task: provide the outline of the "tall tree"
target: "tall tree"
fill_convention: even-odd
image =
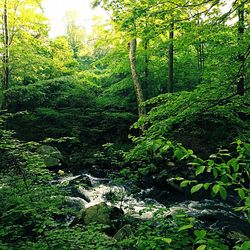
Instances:
[[[78,13],[75,11],[67,11],[65,15],[66,31],[66,35],[68,39],[68,41],[72,49],[74,54],[74,58],[78,58],[79,56],[80,51],[83,47],[83,43],[85,34],[85,30],[77,22]]]
[[[141,82],[140,82],[136,67],[137,40],[137,23],[136,25],[137,17],[137,13],[135,8],[138,2],[130,0],[124,1],[117,0],[105,1],[107,0],[100,1],[96,0],[98,1],[94,1],[93,5],[96,6],[102,2],[104,9],[112,11],[113,18],[114,22],[118,25],[120,29],[126,32],[127,37],[132,37],[129,42],[129,59],[132,78],[134,88],[137,102],[138,115],[140,117],[146,114],[146,110],[144,106],[141,105],[144,99]]]
[[[31,82],[37,79],[38,72],[41,72],[41,76],[44,77],[44,68],[48,66],[48,62],[42,59],[49,54],[47,48],[48,41],[47,37],[48,31],[47,19],[45,18],[41,8],[41,0],[0,0],[0,4],[5,8],[0,8],[1,14],[3,18],[0,21],[2,28],[0,32],[1,37],[0,46],[3,50],[2,64],[0,66],[3,73],[1,76],[3,92],[15,83]],[[6,103],[6,100],[2,101]],[[8,104],[4,104],[5,107]]]
[[[150,95],[149,94],[150,90],[149,92],[149,72],[150,74],[149,69],[149,60],[150,62],[149,55],[149,51],[148,53],[149,47],[149,39],[146,38],[144,42],[143,41],[144,53],[144,65],[145,63],[144,72],[144,78],[145,76],[144,85],[144,93],[145,99],[148,99]]]
[[[133,82],[134,87],[137,100],[138,109],[138,113],[139,117],[140,117],[146,114],[146,111],[144,106],[142,106],[142,103],[144,100],[142,89],[136,69],[136,52],[137,42],[136,38],[133,38],[129,43],[130,52],[129,53],[130,65],[132,74]]]
[[[203,73],[205,61],[204,54],[204,43],[201,38],[201,36],[203,35],[199,34],[199,38],[198,39],[196,48],[197,52],[197,60],[198,78],[198,83],[200,84],[202,81],[203,77]],[[199,16],[198,18],[197,25],[199,28],[197,29],[202,29],[202,20]]]
[[[170,42],[169,47],[169,60],[168,77],[168,92],[171,93],[173,92],[174,86],[174,40],[173,42],[174,36],[174,20],[172,16],[171,18],[170,24],[169,39]]]
[[[7,109],[7,103],[5,93],[7,89],[8,91],[9,85],[10,74],[9,61],[9,48],[10,44],[9,35],[9,31],[8,12],[8,0],[5,0],[4,3],[3,23],[3,45],[4,43],[3,50],[3,61],[2,59],[3,65],[3,74],[2,79],[3,77],[2,84],[2,90],[3,92],[1,109]]]
[[[244,95],[244,70],[245,58],[244,53],[241,48],[244,38],[245,21],[244,14],[245,13],[244,8],[244,1],[239,1],[238,12],[238,42],[239,48],[238,59],[240,63],[242,66],[242,70],[240,71],[239,80],[237,84],[237,91],[240,95]]]

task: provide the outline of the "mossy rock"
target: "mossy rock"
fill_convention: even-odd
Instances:
[[[40,153],[42,156],[44,160],[46,166],[48,167],[52,167],[59,166],[61,165],[61,161],[63,157],[61,153],[57,148],[51,146],[45,145],[43,145],[37,149],[38,153]]]
[[[111,225],[112,224],[110,216],[111,210],[111,209],[106,203],[102,202],[103,203],[100,203],[82,210],[81,212],[80,221],[87,225],[91,223],[95,223],[107,225]]]

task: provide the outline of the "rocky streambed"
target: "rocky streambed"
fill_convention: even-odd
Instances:
[[[170,216],[179,211],[185,211],[188,215],[197,219],[201,227],[212,229],[218,229],[231,237],[241,237],[246,238],[250,237],[250,226],[245,215],[234,211],[233,206],[224,202],[214,199],[186,200],[170,203],[165,196],[166,202],[160,203],[150,195],[154,193],[152,189],[148,189],[142,190],[133,195],[128,192],[127,188],[113,184],[112,181],[106,178],[97,178],[87,174],[81,174],[77,175],[63,175],[52,183],[58,185],[69,193],[65,198],[66,204],[77,212],[78,216],[73,216],[68,218],[67,222],[69,226],[79,223],[89,224],[93,222],[111,225],[114,232],[120,229],[122,222],[121,222],[123,215],[129,216],[135,220],[146,220],[151,218],[158,210],[164,210],[162,216]]]

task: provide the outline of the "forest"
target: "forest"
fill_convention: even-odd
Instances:
[[[102,8],[107,14],[107,18],[95,16],[91,32],[78,23],[76,11],[67,11],[64,18],[65,26],[64,35],[53,37],[49,36],[50,22],[44,11],[43,0],[0,0],[0,81],[0,250],[38,250],[79,250],[181,250],[250,250],[250,6],[250,0],[90,0],[91,8]]]

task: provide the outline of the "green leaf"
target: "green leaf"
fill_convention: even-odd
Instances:
[[[212,183],[205,183],[203,186],[205,190],[209,190],[208,189],[211,184]]]
[[[215,179],[216,178],[218,177],[218,170],[217,169],[213,169],[213,173]]]
[[[175,180],[181,181],[185,179],[182,177],[175,177]]]
[[[172,239],[170,238],[162,238],[162,239],[165,243],[170,244],[172,241]]]
[[[170,148],[170,146],[168,145],[166,145],[162,147],[161,151],[163,152],[167,152]]]
[[[201,183],[199,184],[198,184],[192,187],[191,190],[191,194],[192,194],[200,190],[203,186],[203,184]]]
[[[204,230],[196,230],[195,229],[194,234],[197,238],[202,239],[206,236],[207,233],[206,230],[202,229]]]
[[[215,154],[213,154],[208,157],[212,158],[217,158],[217,155]]]
[[[167,39],[166,35],[160,34],[159,36],[161,40],[163,43],[167,42],[168,39]]]
[[[190,184],[190,181],[189,180],[185,180],[180,183],[180,187],[185,187]]]
[[[195,166],[200,166],[200,163],[194,162],[189,162],[186,164],[190,165]]]
[[[245,202],[246,206],[250,207],[250,196],[247,197]]]
[[[244,143],[244,145],[243,145],[246,151],[247,155],[249,155],[250,157],[250,144]]]
[[[179,228],[178,231],[182,231],[187,230],[194,227],[192,226],[194,225],[189,224],[187,225],[185,225]]]
[[[154,142],[152,146],[151,145],[153,152],[155,152],[159,149],[161,145],[159,143],[155,142]]]
[[[225,175],[223,175],[221,179],[222,182],[226,184],[229,182],[228,177]]]
[[[197,250],[205,250],[206,249],[206,245],[202,245],[198,247]]]
[[[217,184],[215,184],[212,189],[213,194],[215,194],[215,195],[219,192],[220,188],[221,187]]]
[[[185,152],[182,152],[184,151],[179,148],[177,148],[174,152],[174,156],[179,160],[180,160],[186,155]]]
[[[250,241],[246,241],[241,245],[240,250],[249,250],[250,248]]]
[[[222,186],[220,186],[220,195],[224,201],[225,199],[226,201],[227,196],[227,192],[225,188]]]
[[[204,171],[206,167],[204,166],[199,166],[196,170],[195,175],[196,173],[196,176],[204,172]]]
[[[209,160],[208,163],[209,166],[213,166],[214,165],[214,161],[213,160]]]
[[[239,189],[238,192],[238,194],[242,201],[245,197],[245,193],[243,189]]]
[[[239,164],[237,160],[238,159],[233,158],[227,162],[227,165],[232,166],[235,172],[237,172],[239,169]]]

